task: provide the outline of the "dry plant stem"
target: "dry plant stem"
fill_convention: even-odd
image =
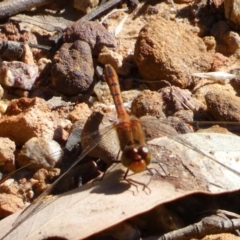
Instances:
[[[0,52],[9,51],[13,52],[18,53],[20,52],[22,48],[25,43],[24,42],[8,41],[1,41],[0,39]],[[29,46],[35,48],[41,49],[49,51],[51,48],[52,47],[41,45],[36,44],[28,43]]]
[[[116,5],[122,1],[120,0],[113,0],[109,1],[101,5],[94,10],[90,12],[83,17],[79,20],[77,21],[87,21],[91,20],[101,14],[105,11],[108,10]]]
[[[16,14],[20,12],[28,10],[31,8],[36,7],[50,3],[53,0],[23,0],[25,1],[19,0],[7,0],[9,1],[4,1],[0,3],[0,19],[6,18]]]
[[[124,9],[114,9],[109,13],[105,16],[104,16],[100,22],[101,23],[103,23],[108,17],[114,13],[119,12],[127,11],[130,9],[126,8],[122,8]]]
[[[203,218],[200,222],[190,225],[184,228],[173,231],[163,235],[157,240],[185,240],[193,238],[201,238],[207,235],[211,234],[226,233],[230,233],[235,232],[240,229],[240,219],[230,219],[221,217],[219,216],[214,215],[207,217]]]

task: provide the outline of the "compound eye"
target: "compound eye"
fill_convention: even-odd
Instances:
[[[144,146],[140,146],[138,149],[138,153],[141,157],[146,163],[146,165],[149,165],[150,164],[152,160],[152,156],[148,148]]]
[[[136,147],[132,146],[127,146],[124,150],[121,157],[121,161],[123,165],[131,170],[131,171],[136,172],[140,172],[145,170],[148,164],[149,165],[151,163],[152,157],[147,147],[141,146],[137,149]]]
[[[127,146],[123,151],[121,158],[121,161],[123,165],[124,166],[128,168],[129,168],[130,165],[132,161],[136,161],[137,158],[141,158],[140,157],[138,154],[138,149],[133,146]]]

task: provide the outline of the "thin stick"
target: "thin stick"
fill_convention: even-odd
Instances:
[[[120,0],[113,0],[109,1],[101,5],[92,11],[87,14],[83,17],[76,22],[88,21],[93,19],[104,12],[104,11],[108,10],[116,5],[122,1]]]
[[[25,1],[19,0],[11,0],[7,1],[4,1],[0,3],[0,19],[6,18],[19,13],[30,9],[34,7],[37,7],[43,5],[48,4],[52,2],[52,0],[23,0]]]

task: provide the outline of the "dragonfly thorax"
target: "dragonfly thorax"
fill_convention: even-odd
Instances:
[[[132,119],[122,120],[120,120],[115,126],[117,132],[121,150],[123,151],[124,150],[126,146],[135,145],[139,145],[144,146],[145,144],[145,138],[144,134],[140,121],[134,117],[130,118]]]
[[[151,163],[152,157],[151,153],[150,152],[146,146],[141,146],[129,145],[131,146],[126,146],[122,153],[121,160],[122,164],[126,167],[132,171],[136,173],[139,172],[146,170],[147,166]]]

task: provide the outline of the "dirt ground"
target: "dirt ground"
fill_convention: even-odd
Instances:
[[[124,102],[127,112],[138,117],[149,116],[173,123],[170,129],[165,132],[187,133],[199,130],[190,123],[196,121],[207,121],[205,132],[227,134],[237,136],[239,132],[240,110],[239,89],[240,49],[238,27],[226,18],[223,1],[199,1],[203,4],[191,1],[163,1],[151,0],[138,3],[134,1],[121,1],[112,8],[104,11],[89,21],[83,21],[80,17],[87,16],[97,8],[98,1],[80,1],[78,9],[63,1],[34,8],[1,20],[0,31],[0,157],[0,173],[2,177],[0,188],[0,218],[2,219],[22,209],[40,195],[41,200],[48,195],[50,191],[43,192],[60,176],[60,168],[63,172],[72,165],[82,150],[75,145],[80,141],[88,156],[81,160],[82,165],[74,167],[54,191],[60,193],[71,190],[93,179],[118,158],[119,144],[115,136],[110,136],[100,139],[96,133],[90,138],[90,134],[99,129],[103,134],[116,117],[112,97],[106,82],[103,65],[110,64],[118,76]],[[237,239],[239,224],[238,188],[216,192],[201,188],[205,183],[197,180],[190,183],[198,186],[183,193],[181,197],[166,198],[165,202],[149,209],[134,212],[127,220],[116,222],[113,227],[107,226],[95,232],[101,232],[87,239]],[[145,135],[150,139],[160,137],[153,127]],[[182,180],[172,181],[176,188],[188,185]],[[93,138],[98,139],[93,150],[89,148],[93,142]],[[195,223],[193,229],[183,229]],[[128,205],[128,200],[123,198],[122,202]],[[183,230],[174,235],[173,230]],[[232,223],[235,227],[227,225],[227,221]],[[63,154],[64,149],[72,152]],[[227,210],[222,212],[216,209]],[[209,216],[213,217],[204,221]]]

